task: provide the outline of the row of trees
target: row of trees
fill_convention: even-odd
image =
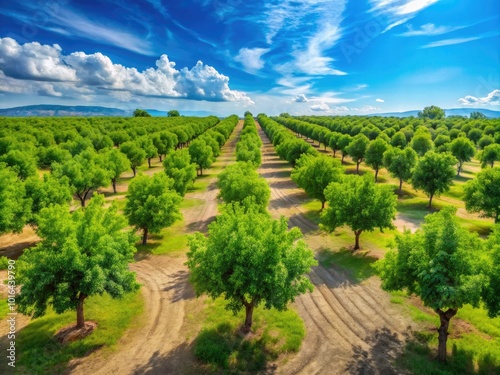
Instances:
[[[221,214],[209,226],[207,238],[199,232],[189,238],[188,266],[190,270],[190,279],[194,286],[197,294],[206,294],[213,298],[222,296],[228,301],[227,308],[235,313],[244,308],[246,313],[243,328],[244,333],[250,332],[252,324],[254,308],[262,304],[267,308],[286,309],[289,303],[298,295],[312,290],[312,284],[306,276],[312,266],[316,265],[312,252],[301,238],[302,234],[298,228],[288,229],[287,219],[273,220],[266,209],[270,194],[270,190],[265,180],[254,170],[260,165],[253,160],[240,161],[227,167],[219,176],[218,183],[220,190],[219,196],[225,202],[221,207]],[[245,129],[256,128],[250,113]],[[246,141],[247,137],[241,137],[238,143]],[[255,134],[255,131],[247,130],[245,134]]]
[[[254,119],[251,113],[247,113],[245,117],[243,129],[240,135],[236,148],[236,161],[244,161],[252,163],[256,167],[260,166],[262,159],[261,150],[262,142],[258,134]]]

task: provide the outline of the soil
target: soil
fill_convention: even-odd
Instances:
[[[72,324],[59,330],[54,336],[57,341],[63,345],[82,339],[91,334],[97,327],[97,323],[90,321],[86,321],[82,328],[76,328],[76,324]]]

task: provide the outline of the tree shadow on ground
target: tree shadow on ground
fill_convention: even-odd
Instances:
[[[0,248],[0,256],[5,256],[8,258],[16,260],[21,256],[26,249],[31,248],[35,246],[40,242],[38,241],[24,241]]]
[[[191,285],[188,281],[189,277],[189,274],[187,270],[181,270],[174,274],[172,279],[163,290],[165,291],[169,291],[173,290],[172,302],[177,302],[181,300],[188,300],[192,299],[196,297],[194,290]]]
[[[209,224],[216,220],[216,216],[215,215],[205,220],[200,220],[189,223],[186,227],[186,232],[189,233],[193,233],[198,231],[202,232],[206,232]]]
[[[279,170],[281,171],[269,172],[261,173],[260,176],[264,178],[288,178],[290,175],[290,171],[288,170]]]
[[[378,259],[363,252],[354,252],[344,247],[336,251],[325,248],[319,250],[318,255],[319,262],[328,270],[331,269],[346,272],[350,280],[354,283],[359,283],[368,278],[376,274],[376,272],[373,265]]]
[[[192,344],[182,343],[173,350],[161,356],[157,350],[147,362],[141,366],[135,368],[133,374],[136,375],[154,375],[177,374],[193,374],[195,373],[192,368],[192,364],[194,360],[194,357],[192,353]]]

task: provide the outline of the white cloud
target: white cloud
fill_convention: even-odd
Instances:
[[[378,98],[374,101],[381,103],[384,103],[385,101],[385,100]]]
[[[356,109],[352,108],[351,110],[355,110],[360,112],[363,113],[368,113],[381,110],[379,108],[372,106],[368,105],[366,106],[365,106],[360,109]]]
[[[319,112],[328,112],[330,111],[330,107],[325,103],[322,103],[318,104],[310,106],[310,108],[312,111]]]
[[[412,25],[408,25],[408,31],[398,35],[400,36],[429,36],[440,35],[451,32],[461,29],[465,28],[467,26],[436,26],[431,23],[422,25],[419,29],[413,29]]]
[[[8,77],[20,80],[56,82],[65,82],[64,90],[71,91],[75,94],[82,94],[81,87],[87,88],[85,95],[101,90],[120,91],[125,91],[131,94],[148,97],[179,98],[212,101],[229,101],[240,102],[250,105],[254,103],[245,93],[229,89],[229,78],[210,66],[204,65],[200,60],[192,69],[184,68],[177,70],[174,63],[169,60],[167,55],[163,55],[156,62],[156,68],[149,68],[141,72],[134,68],[129,68],[112,62],[110,58],[100,53],[88,54],[81,52],[74,52],[67,56],[62,55],[60,47],[56,45],[52,46],[42,45],[38,43],[27,43],[21,46],[13,38],[0,38],[0,70]],[[45,94],[50,94],[58,96],[57,92],[43,87],[35,90]]]
[[[293,100],[295,102],[301,103],[303,102],[307,102],[309,101],[307,97],[303,94],[300,94],[296,96]]]
[[[476,40],[481,39],[480,35],[475,37],[463,38],[459,38],[447,39],[429,43],[421,47],[424,48],[432,48],[451,45],[466,43],[472,41]]]
[[[263,68],[266,62],[260,57],[265,54],[271,50],[268,48],[255,48],[251,49],[247,48],[240,48],[238,55],[233,59],[242,64],[246,71],[251,72],[255,72]]]
[[[496,89],[489,93],[486,97],[480,98],[468,95],[463,98],[458,99],[461,105],[465,106],[484,105],[500,105],[500,90]]]

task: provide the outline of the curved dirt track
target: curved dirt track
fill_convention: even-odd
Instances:
[[[72,360],[67,369],[67,373],[82,375],[129,374],[180,374],[191,371],[193,360],[190,347],[193,337],[187,338],[185,325],[186,311],[189,305],[200,304],[194,300],[195,294],[188,282],[188,269],[184,264],[186,256],[158,256],[152,255],[131,264],[130,268],[137,273],[138,280],[143,284],[142,291],[145,301],[145,312],[138,327],[127,332],[118,345],[116,352],[108,356],[98,352],[82,359]],[[197,198],[203,201],[202,205],[183,211],[187,232],[203,231],[217,213],[217,201],[216,176],[210,176],[208,190],[186,194],[186,198]],[[243,124],[241,120],[227,143],[223,146],[222,152],[212,167],[221,167],[234,161],[235,147]]]
[[[401,374],[401,370],[396,370],[392,363],[402,348],[409,324],[390,302],[388,294],[381,290],[378,281],[374,278],[368,279],[359,284],[352,283],[342,271],[324,267],[320,264],[312,270],[310,277],[315,286],[314,292],[297,297],[295,304],[306,325],[306,335],[299,353],[286,364],[278,368],[278,374]],[[263,162],[258,172],[267,179],[271,188],[270,212],[275,217],[283,215],[289,219],[289,227],[297,226],[301,229],[308,244],[316,252],[330,248],[337,248],[331,236],[319,233],[317,225],[308,220],[300,208],[306,195],[289,178],[290,167],[288,163],[279,159],[272,145],[262,129],[258,126],[260,136],[264,144],[262,150]]]

